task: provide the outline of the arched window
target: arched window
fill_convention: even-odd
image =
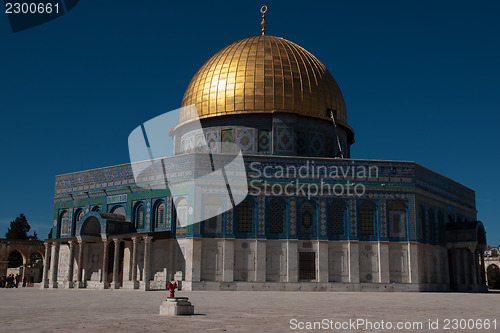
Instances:
[[[176,216],[176,227],[179,228],[183,228],[187,227],[188,215],[188,207],[186,198],[182,197],[175,202]]]
[[[142,203],[138,203],[135,208],[134,213],[134,220],[136,228],[137,229],[144,229],[145,225],[145,205]]]
[[[78,209],[75,214],[75,222],[80,222],[82,220],[85,213],[84,213],[83,209]]]
[[[426,229],[425,218],[425,211],[423,207],[424,206],[419,206],[418,213],[418,237],[420,240],[425,241],[426,237],[425,233]]]
[[[438,213],[438,238],[440,243],[444,243],[446,241],[445,236],[445,221],[443,213],[440,210]]]
[[[430,208],[428,211],[428,223],[427,228],[428,232],[427,233],[429,242],[430,241],[436,241],[436,229],[435,212],[434,210]]]
[[[253,206],[251,202],[247,200],[245,200],[239,204],[237,208],[237,213],[238,229],[237,229],[239,233],[252,233],[253,229]]]
[[[82,219],[85,214],[83,209],[80,208],[76,210],[73,216],[73,221],[72,226],[71,235],[74,236],[76,231],[76,227],[79,222],[83,222]]]
[[[457,217],[457,223],[461,223],[462,221],[461,217]]]
[[[304,202],[300,207],[299,214],[300,212],[300,233],[308,235],[307,234],[311,235],[314,234],[315,209],[315,206],[310,202]]]
[[[285,233],[284,232],[285,218],[285,214],[286,208],[285,204],[282,200],[278,199],[274,199],[268,202],[267,212],[268,230],[269,234],[274,234],[276,235]]]
[[[154,217],[155,221],[154,222],[155,228],[164,228],[165,226],[165,205],[163,201],[160,201],[156,203],[156,204],[154,212]]]
[[[454,223],[454,220],[452,215],[450,213],[448,216],[448,223]]]
[[[125,208],[121,205],[117,205],[112,208],[111,213],[119,215],[126,216]]]
[[[101,211],[100,210],[100,207],[98,206],[94,206],[92,209],[92,211],[97,212]]]
[[[390,237],[401,238],[406,236],[406,207],[402,203],[398,202],[393,202],[389,207],[389,221]]]
[[[329,207],[328,213],[329,229],[329,234],[333,236],[341,236],[345,234],[346,209],[344,204],[340,202],[333,202]]]
[[[375,208],[368,202],[366,202],[361,205],[360,210],[360,232],[361,236],[375,236]]]
[[[204,232],[207,234],[214,234],[222,232],[222,218],[220,215],[223,211],[223,204],[221,199],[216,196],[212,195],[207,197],[204,203],[203,210],[204,208],[204,220],[205,218],[204,227]]]
[[[62,235],[68,235],[70,231],[69,215],[67,211],[63,211],[60,215],[61,236]]]

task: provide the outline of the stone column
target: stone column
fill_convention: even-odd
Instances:
[[[382,283],[390,283],[390,279],[389,256],[389,243],[387,242],[380,242],[379,240],[378,245],[378,258],[379,282]]]
[[[225,282],[232,282],[234,278],[234,239],[224,239],[223,244],[223,273],[222,280]]]
[[[287,282],[298,282],[298,244],[297,240],[295,240],[289,239],[291,240],[287,240]]]
[[[121,240],[117,239],[114,239],[114,250],[113,271],[113,280],[111,284],[111,289],[119,289],[120,287],[119,280],[119,266],[120,248]]]
[[[432,290],[430,286],[432,283],[432,271],[433,267],[432,262],[432,250],[429,245],[423,245],[424,247],[423,262],[426,270],[425,274],[427,279],[427,286],[426,290]]]
[[[471,277],[472,281],[471,282],[472,287],[472,291],[475,291],[477,286],[477,264],[476,257],[475,248],[471,247],[469,249],[470,257],[470,261]]]
[[[201,280],[201,253],[202,239],[200,238],[193,238],[192,241],[192,249],[191,264],[190,273],[191,277],[190,281],[194,281],[196,282]],[[186,275],[188,275],[187,268],[186,266]],[[188,279],[185,280],[189,281]],[[188,266],[188,264],[185,265]]]
[[[150,290],[150,252],[152,236],[146,236],[142,239],[144,239],[144,270],[143,275],[144,279],[144,283],[142,287],[144,291]]]
[[[469,286],[470,288],[470,272],[471,270],[469,252],[468,248],[464,248],[466,249],[463,249],[463,256],[464,276],[464,282],[468,289]]]
[[[419,275],[418,254],[418,243],[409,242],[408,245],[408,259],[409,283],[417,284],[421,283],[419,281]]]
[[[106,290],[109,286],[108,277],[108,263],[109,257],[108,259],[109,253],[109,241],[107,240],[103,240],[103,262],[101,276],[102,288]]]
[[[48,274],[49,270],[49,262],[50,256],[49,243],[44,243],[45,247],[45,255],[44,260],[43,271],[42,280],[41,289],[44,289],[49,287],[49,278]]]
[[[484,251],[480,250],[481,265],[480,284],[482,286],[486,286],[486,274],[485,270],[484,255]]]
[[[449,263],[451,259],[447,256],[449,255],[447,247],[442,250],[443,252],[443,275],[444,273],[443,281],[445,290],[449,290],[450,288],[451,283],[450,276],[450,270]]]
[[[326,240],[318,240],[317,271],[317,281],[320,282],[328,282],[329,280],[329,264],[328,241]]]
[[[54,242],[53,244],[52,242],[51,253],[51,268],[50,281],[49,279],[50,284],[49,287],[52,288],[58,288],[57,280],[58,270],[59,250],[59,244]]]
[[[352,283],[359,283],[359,243],[356,241],[349,241],[348,253],[349,267],[349,282]]]
[[[175,245],[177,241],[175,240],[177,239],[171,239],[167,240],[168,247],[168,252],[167,256],[168,260],[167,265],[167,282],[174,280],[175,270],[175,254],[176,250]]]
[[[481,269],[479,251],[476,249],[475,248],[474,255],[474,260],[476,267],[475,275],[476,277],[476,286],[480,286],[481,276]],[[479,290],[479,287],[476,289]]]
[[[68,243],[69,247],[68,264],[66,274],[66,288],[73,288],[73,277],[74,257],[74,241],[69,241]]]
[[[444,279],[443,274],[445,262],[444,259],[444,253],[443,251],[440,247],[438,251],[437,249],[437,260],[436,265],[437,263],[437,269],[436,271],[437,277],[438,291],[444,291],[443,289]]]
[[[79,241],[79,245],[78,264],[78,271],[77,280],[78,288],[84,288],[85,284],[82,278],[83,274],[84,264],[84,250],[85,242],[83,241]]]
[[[266,242],[268,242],[264,239],[259,239],[257,240],[256,241],[256,258],[255,277],[254,281],[257,282],[265,282],[266,280]]]
[[[457,249],[459,248],[455,249],[455,256],[456,278],[457,283],[456,287],[459,288],[456,290],[460,290],[462,289],[458,286],[462,286],[463,284],[464,279],[462,273],[463,275],[463,269],[462,264],[463,266],[462,260],[461,249]]]
[[[132,276],[133,288],[136,289],[139,287],[139,284],[137,280],[137,241],[138,241],[136,237],[133,237],[132,239],[133,243],[132,254]]]

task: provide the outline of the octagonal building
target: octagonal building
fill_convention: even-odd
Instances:
[[[185,92],[178,122],[165,130],[174,140],[173,156],[160,158],[162,168],[147,168],[141,175],[147,186],[139,185],[131,164],[120,165],[56,176],[53,237],[45,241],[46,251],[42,288],[165,289],[170,280],[181,281],[183,290],[365,291],[486,291],[482,252],[486,246],[485,229],[477,219],[474,191],[414,162],[351,159],[351,146],[354,142],[354,132],[349,124],[345,102],[338,84],[323,64],[307,50],[288,40],[263,34],[234,42],[213,55],[195,74]],[[196,193],[190,180],[216,171],[207,169],[207,147],[211,159],[231,160],[235,155],[235,144],[241,154],[248,193],[238,202],[226,196],[231,185],[208,186]],[[195,219],[197,210],[210,212],[210,217],[200,222]],[[226,172],[225,181],[232,181],[231,172]]]

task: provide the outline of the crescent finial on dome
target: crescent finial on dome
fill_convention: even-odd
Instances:
[[[262,35],[265,35],[266,31],[266,28],[267,24],[265,20],[265,14],[267,11],[267,6],[265,5],[263,6],[262,6],[260,10],[262,14],[262,20],[261,24],[262,28]]]

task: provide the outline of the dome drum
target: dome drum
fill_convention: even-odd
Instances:
[[[175,154],[198,152],[199,143],[203,141],[200,136],[204,135],[205,142],[212,148],[213,153],[224,153],[224,142],[233,142],[239,145],[244,154],[265,154],[297,156],[334,157],[350,157],[347,132],[339,126],[336,130],[331,122],[287,113],[274,113],[272,114],[263,114],[257,117],[252,114],[214,117],[201,120],[203,129],[197,129],[187,124],[177,129]],[[337,134],[342,147],[342,152],[338,151]]]

